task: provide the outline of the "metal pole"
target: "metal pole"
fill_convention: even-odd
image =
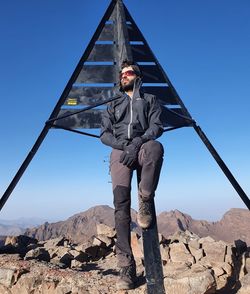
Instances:
[[[147,285],[147,294],[165,294],[163,269],[161,256],[159,240],[157,222],[154,199],[153,198],[152,213],[153,220],[151,226],[147,229],[142,229],[143,251],[144,255],[144,259],[145,273]],[[137,170],[137,182],[138,188],[141,178],[141,170]]]
[[[210,152],[212,156],[213,156],[217,163],[220,167],[232,185],[247,207],[250,211],[250,201],[248,197],[239,184],[230,171],[217,152],[200,127],[195,124],[193,124],[193,126],[195,130]]]

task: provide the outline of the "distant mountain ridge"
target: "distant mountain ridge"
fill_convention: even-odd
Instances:
[[[195,220],[189,215],[176,210],[168,212],[162,212],[158,217],[158,229],[164,236],[168,236],[174,233],[178,229],[183,231],[188,230],[202,237],[210,236],[216,240],[222,240],[226,242],[232,242],[235,240],[240,239],[250,245],[250,232],[249,228],[250,224],[250,212],[248,209],[236,208],[232,208],[224,214],[221,220],[215,222],[211,222],[203,220]]]
[[[25,229],[18,226],[12,225],[8,225],[0,224],[0,235],[4,236],[4,235],[8,236],[6,235],[19,235],[24,233],[25,231]]]
[[[13,220],[6,220],[0,219],[0,245],[4,245],[5,236],[17,236],[23,234],[27,230],[25,229],[37,226],[38,226],[45,222],[45,220],[40,218],[35,217],[31,217],[27,218],[23,217]]]
[[[189,215],[176,210],[162,213],[158,215],[158,231],[166,237],[171,235],[178,230],[184,231],[187,230],[191,231],[201,237],[210,236],[217,240],[223,240],[227,242],[232,242],[235,240],[240,239],[250,245],[250,232],[249,228],[250,220],[250,213],[248,209],[233,208],[224,214],[221,220],[216,222],[210,222],[203,220],[195,220]],[[25,234],[41,240],[45,240],[58,237],[64,235],[76,242],[84,242],[92,236],[96,234],[96,224],[101,223],[114,227],[114,209],[108,206],[103,205],[93,207],[85,211],[72,216],[66,220],[54,223],[46,223],[36,228],[26,230]],[[132,218],[132,229],[140,233],[140,229],[137,224],[136,219],[136,211],[131,210]]]
[[[46,219],[44,219],[36,217],[22,217],[17,219],[11,220],[6,220],[0,219],[0,224],[3,225],[11,226],[15,226],[26,229],[27,228],[40,225],[46,221]]]
[[[27,218],[23,217],[13,220],[6,220],[0,219],[0,235],[19,235],[24,233],[27,228],[35,227],[40,225],[44,223],[47,220],[40,218],[35,217],[31,217]]]

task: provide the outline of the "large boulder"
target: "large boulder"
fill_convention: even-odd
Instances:
[[[171,294],[210,294],[215,293],[216,289],[216,283],[212,271],[203,267],[197,266],[199,267],[193,267],[189,270],[186,270],[173,278],[167,276],[164,280],[164,282],[166,293]]]
[[[173,243],[169,245],[170,251],[170,258],[172,262],[179,262],[183,263],[188,262],[192,264],[195,262],[194,257],[192,256],[184,243]]]
[[[38,247],[38,248],[33,249],[27,252],[24,258],[25,260],[36,259],[41,261],[45,261],[49,262],[50,260],[50,256],[48,251],[44,248],[42,248]]]
[[[215,242],[216,241],[212,242],[208,241],[210,242],[203,242],[202,245],[202,249],[204,250],[206,257],[209,261],[219,262],[223,262],[225,261],[226,249],[227,247],[225,242],[221,241]]]

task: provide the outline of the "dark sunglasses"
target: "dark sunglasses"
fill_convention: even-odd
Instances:
[[[120,79],[121,79],[128,76],[133,76],[137,74],[132,70],[128,70],[128,71],[121,73],[120,74]]]

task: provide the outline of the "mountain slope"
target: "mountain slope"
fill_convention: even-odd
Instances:
[[[96,234],[96,224],[103,223],[109,226],[114,227],[114,209],[108,206],[103,205],[99,206],[96,206],[89,209],[87,211],[76,214],[64,221],[53,223],[49,223],[47,222],[41,226],[36,228],[26,230],[25,234],[33,237],[39,240],[45,240],[61,236],[63,235],[66,236],[75,242],[84,242],[90,239],[90,237]],[[132,210],[131,212],[132,216],[132,220],[135,221],[136,217],[136,212]]]

